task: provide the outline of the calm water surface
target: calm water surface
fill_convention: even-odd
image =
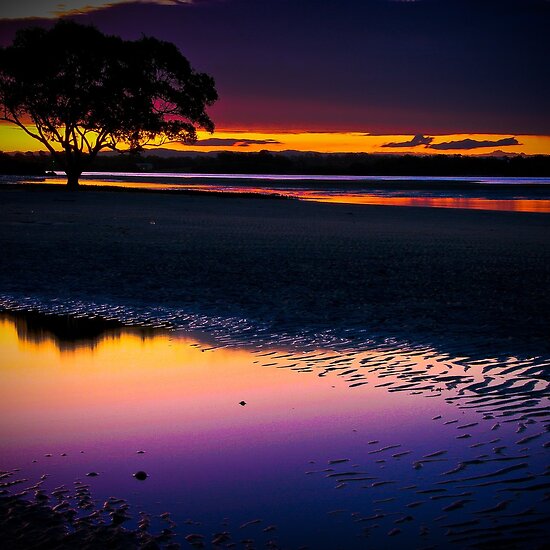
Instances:
[[[535,212],[550,213],[550,178],[475,177],[381,176],[336,176],[237,174],[213,174],[85,172],[81,180],[82,185],[112,186],[129,188],[208,191],[231,193],[249,193],[284,196],[312,201],[338,203],[472,209]],[[47,182],[51,184],[66,184],[64,177],[48,177]]]
[[[208,545],[214,532],[228,531],[235,542],[249,538],[262,548],[272,539],[282,548],[383,548],[464,545],[482,541],[497,544],[510,537],[521,537],[531,545],[548,536],[548,433],[543,427],[548,419],[547,358],[457,358],[429,349],[395,349],[351,351],[226,348],[182,333],[133,329],[114,329],[84,340],[67,340],[27,323],[24,316],[2,316],[0,326],[0,453],[2,470],[21,468],[17,475],[34,483],[45,473],[49,489],[80,479],[90,484],[93,497],[101,504],[109,495],[126,499],[135,515],[140,509],[156,515],[169,511],[177,525],[178,540],[191,533],[203,534]],[[131,475],[144,469],[150,477],[141,483]],[[91,471],[100,473],[96,478],[85,477]]]

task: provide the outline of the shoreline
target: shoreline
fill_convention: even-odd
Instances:
[[[207,182],[213,185],[220,181],[236,183],[244,187],[253,187],[259,182],[269,182],[270,186],[284,188],[291,184],[300,185],[306,189],[325,184],[335,184],[351,190],[355,188],[375,190],[428,191],[509,191],[514,188],[525,190],[535,194],[540,193],[547,197],[550,186],[550,177],[512,176],[500,177],[484,176],[404,176],[370,175],[366,176],[265,174],[243,174],[176,172],[90,172],[82,174],[79,190],[89,187],[117,190],[122,188],[117,185],[94,185],[93,181],[110,181],[103,178],[113,178],[113,183],[122,182],[138,183],[144,178],[158,185],[167,184],[175,185],[188,183]],[[54,185],[61,188],[61,184],[53,184],[47,180],[65,179],[64,174],[53,174],[38,175],[1,175],[0,188],[10,188],[16,186],[48,187]],[[150,191],[155,189],[135,187],[123,189],[135,191],[144,190]],[[506,179],[510,182],[492,182],[483,180]],[[164,189],[160,191],[172,192],[176,189]],[[529,180],[545,180],[536,183]]]
[[[73,196],[74,193],[89,192],[105,192],[138,193],[167,194],[208,196],[209,195],[225,198],[257,198],[273,200],[300,200],[290,196],[274,194],[267,195],[251,192],[238,192],[230,193],[214,190],[210,191],[186,189],[165,189],[137,188],[116,186],[87,184],[80,185],[77,191],[66,189],[62,186],[45,182],[27,183],[17,182],[19,183],[0,183],[0,191],[7,190],[14,190],[14,188],[39,192],[43,191],[48,192],[65,192]]]
[[[174,321],[187,315],[184,325],[203,317],[215,318],[222,333],[226,319],[242,322],[225,324],[226,332],[244,335],[254,333],[316,338],[323,334],[357,343],[389,339],[443,346],[484,349],[489,353],[548,353],[549,325],[550,244],[547,238],[550,221],[545,214],[380,206],[342,205],[234,196],[228,203],[225,196],[172,193],[121,193],[94,189],[74,194],[61,189],[0,188],[2,203],[2,246],[5,252],[0,271],[0,292],[5,298],[29,297],[40,302],[108,304],[115,310],[125,305],[131,310],[163,311]]]
[[[295,182],[294,186],[287,186],[284,180],[263,180],[264,184],[254,187],[255,180],[223,179],[207,178],[208,184],[188,177],[179,182],[176,178],[169,178],[163,183],[159,177],[156,181],[142,181],[131,175],[124,175],[118,180],[84,179],[78,190],[68,190],[59,181],[37,182],[0,183],[0,189],[10,190],[14,188],[49,191],[53,189],[70,193],[92,191],[111,192],[139,192],[209,196],[224,198],[254,198],[278,200],[293,200],[367,206],[440,208],[448,209],[537,213],[550,214],[550,184],[502,184],[478,183],[442,182],[432,181],[414,183],[393,181],[388,184],[364,187],[339,183],[340,187],[313,186],[313,182]],[[423,185],[415,188],[416,183]]]

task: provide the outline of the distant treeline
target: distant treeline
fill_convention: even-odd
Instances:
[[[413,155],[389,155],[358,153],[310,153],[288,152],[276,153],[265,151],[254,153],[232,152],[208,153],[182,153],[165,151],[161,154],[144,152],[131,155],[105,154],[98,157],[90,169],[97,171],[136,171],[214,173],[251,173],[351,175],[395,175],[458,176],[529,176],[550,177],[550,155],[523,156],[519,155],[503,157],[491,156],[431,155],[427,156]],[[12,154],[0,153],[0,174],[41,174],[56,168],[47,153],[22,153]]]
[[[9,175],[44,175],[45,172],[53,168],[52,160],[49,154],[44,152],[36,153],[26,152],[28,153],[19,153],[9,154],[0,152],[0,174]]]

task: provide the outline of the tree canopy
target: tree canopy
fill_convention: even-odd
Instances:
[[[96,28],[61,19],[50,29],[35,27],[19,30],[12,45],[0,49],[0,119],[13,123],[44,145],[67,175],[69,187],[77,187],[80,175],[102,149],[137,151],[148,145],[160,145],[167,142],[195,143],[198,127],[213,133],[214,125],[206,111],[218,98],[213,78],[205,73],[196,72],[175,45],[148,36],[135,41],[126,41],[116,36],[105,35]]]

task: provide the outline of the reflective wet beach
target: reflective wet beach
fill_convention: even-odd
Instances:
[[[252,194],[293,198],[309,201],[350,204],[423,207],[549,213],[550,207],[549,178],[448,177],[434,178],[427,177],[353,176],[270,175],[256,174],[173,174],[151,173],[98,173],[84,173],[81,181],[82,185],[118,187],[136,189]],[[62,177],[47,177],[47,184],[64,185],[67,181]]]
[[[155,515],[170,511],[180,541],[189,534],[200,534],[208,547],[215,532],[227,531],[234,542],[251,539],[261,548],[271,539],[284,548],[318,548],[391,547],[412,540],[415,546],[476,543],[498,544],[518,538],[531,544],[543,539],[548,515],[547,448],[549,439],[544,424],[548,420],[547,357],[462,358],[425,348],[391,346],[375,349],[345,350],[223,346],[213,338],[192,337],[184,332],[120,328],[69,339],[48,330],[48,323],[30,325],[24,317],[4,316],[0,327],[2,382],[0,393],[2,470],[21,469],[14,477],[28,479],[27,486],[49,473],[44,487],[50,489],[83,480],[100,506],[110,495],[127,500],[134,519],[140,509]],[[142,483],[131,476],[140,469],[150,476]]]

